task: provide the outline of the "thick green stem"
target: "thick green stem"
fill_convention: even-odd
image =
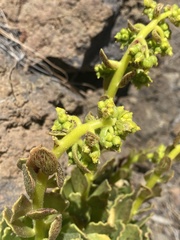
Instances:
[[[45,224],[44,224],[43,220],[34,220],[35,235],[35,240],[41,240],[45,238],[46,232]]]
[[[37,175],[35,190],[33,200],[33,210],[38,209],[43,207],[44,200],[44,196],[46,189],[47,182],[48,178],[48,176],[41,172],[40,171]]]
[[[163,13],[157,17],[157,18],[153,20],[145,27],[139,32],[136,39],[140,37],[146,38],[150,32],[152,32],[153,29],[157,26],[159,22],[171,15],[171,11],[166,11],[168,12]]]
[[[118,69],[116,70],[111,81],[107,90],[106,93],[107,96],[114,98],[116,94],[120,84],[120,82],[124,74],[129,63],[131,59],[131,56],[129,54],[129,50],[127,50],[122,59],[120,62]]]
[[[35,190],[33,200],[33,210],[34,210],[38,209],[43,208],[44,202],[44,195],[46,190],[48,178],[49,177],[40,171],[37,175],[36,184],[35,186]],[[35,240],[43,240],[41,239],[45,238],[45,226],[43,220],[34,220],[34,225],[35,233]]]
[[[112,125],[112,123],[113,123],[111,119],[105,119],[107,120],[102,119],[98,119],[84,124],[79,125],[63,138],[55,143],[58,145],[54,147],[53,151],[57,158],[58,158],[70,147],[74,144],[77,143],[80,138],[81,137],[89,131],[92,131],[96,129],[101,128],[105,126]]]
[[[120,85],[121,80],[124,75],[130,61],[131,61],[131,57],[129,54],[129,50],[131,46],[131,44],[126,51],[126,52],[123,57],[119,63],[119,66],[115,72],[107,90],[106,93],[107,96],[114,98],[117,92]],[[146,27],[142,28],[142,29],[138,34],[136,38],[134,39],[132,44],[140,39],[145,39],[152,31],[157,25],[160,21],[166,18],[171,15],[171,11],[169,11],[162,14],[158,17],[150,22]]]
[[[169,152],[168,157],[172,160],[176,158],[180,153],[180,144],[177,145],[173,148],[171,152]]]

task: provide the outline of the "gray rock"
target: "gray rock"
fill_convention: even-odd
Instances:
[[[67,0],[57,1],[52,3],[48,1],[39,0],[23,1],[10,2],[9,5],[6,0],[2,0],[0,4],[0,8],[4,11],[9,21],[10,26],[15,26],[25,35],[24,42],[27,46],[45,57],[52,56],[60,59],[66,63],[73,66],[73,67],[80,68],[83,62],[85,53],[90,47],[94,38],[98,35],[109,25],[109,21],[113,16],[115,14],[111,4],[103,3],[103,0],[89,0],[87,4],[87,0],[73,0],[65,1]]]

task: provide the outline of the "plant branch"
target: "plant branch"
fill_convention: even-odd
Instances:
[[[60,140],[58,141],[56,141],[57,146],[54,146],[53,151],[53,152],[56,156],[58,158],[70,147],[74,144],[85,134],[89,131],[93,131],[93,130],[107,126],[111,126],[113,122],[111,119],[98,119],[90,122],[79,125],[68,134]]]
[[[117,92],[120,85],[121,80],[124,75],[130,61],[131,61],[131,57],[129,53],[130,48],[135,42],[139,42],[139,39],[141,39],[141,41],[147,37],[157,25],[160,21],[166,18],[171,15],[171,11],[168,11],[160,15],[155,19],[150,22],[147,26],[141,29],[137,36],[129,46],[124,55],[122,59],[120,60],[119,65],[113,76],[108,88],[106,92],[106,94],[110,97],[114,98]]]
[[[44,202],[44,196],[47,186],[48,176],[43,173],[40,171],[37,175],[36,183],[35,186],[35,190],[33,200],[33,210],[34,210],[38,209],[43,208]],[[34,225],[35,233],[35,240],[42,240],[45,236],[45,225],[43,221],[44,220],[34,220]]]

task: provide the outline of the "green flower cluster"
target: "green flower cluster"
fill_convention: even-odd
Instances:
[[[67,150],[70,163],[76,163],[76,165],[84,171],[87,172],[96,168],[97,164],[99,163],[100,155],[102,150],[121,151],[122,142],[128,134],[136,132],[140,129],[132,119],[132,113],[125,110],[123,106],[116,107],[114,103],[112,98],[104,97],[98,103],[98,111],[99,117],[102,121],[106,120],[110,120],[112,124],[106,125],[106,124],[102,127],[95,130],[89,130],[82,140],[81,138],[77,144],[73,145],[72,147]],[[88,114],[86,118],[87,123],[95,119],[96,119],[92,114]]]
[[[129,61],[128,67],[122,80],[119,86],[120,87],[124,86],[124,82],[126,83],[130,81],[138,88],[140,88],[143,86],[149,86],[152,81],[149,75],[149,70],[154,66],[158,66],[158,60],[157,55],[160,54],[163,56],[166,55],[173,55],[171,44],[170,46],[169,40],[171,36],[171,31],[169,27],[168,23],[166,23],[163,17],[154,28],[148,35],[143,37],[145,25],[138,23],[133,25],[131,22],[128,22],[128,27],[123,29],[115,35],[115,38],[118,43],[120,43],[120,47],[123,48],[129,46],[128,50],[128,54],[130,58]],[[180,8],[175,4],[172,6],[167,5],[165,8],[163,4],[158,4],[154,1],[148,0],[145,2],[145,6],[144,13],[148,16],[150,20],[155,19],[168,12],[170,21],[179,27],[180,15]],[[115,71],[115,69],[111,69],[106,67],[101,64],[95,68],[97,75],[102,77],[107,76],[110,78]],[[111,71],[111,74],[108,73]]]
[[[170,10],[171,10],[171,15],[169,17],[170,21],[176,26],[179,27],[180,25],[180,7],[176,4],[175,4],[171,6],[169,5],[165,6],[164,11],[166,12]]]
[[[116,107],[114,103],[113,98],[103,97],[106,99],[98,101],[98,109],[99,117],[101,117],[105,119],[109,118],[113,121],[111,126],[106,126],[97,131],[97,132],[99,136],[100,144],[101,148],[106,149],[119,151],[121,150],[122,140],[124,140],[129,133],[137,132],[135,131],[139,130],[139,128],[132,120],[132,113],[129,112],[125,110],[123,106]]]
[[[71,164],[76,164],[82,171],[87,172],[91,171],[96,169],[96,168],[99,163],[100,156],[101,152],[99,142],[99,137],[95,134],[91,132],[89,132],[85,135],[84,139],[80,139],[77,144],[75,144],[70,148],[67,150],[69,162]]]
[[[158,64],[158,60],[156,56],[157,54],[166,55],[172,55],[172,48],[168,40],[169,38],[170,40],[171,32],[169,26],[163,19],[153,30],[151,34],[151,35],[148,36],[147,40],[137,36],[137,37],[132,43],[129,48],[129,53],[131,57],[131,61],[144,69],[149,69]]]
[[[147,15],[149,19],[150,20],[151,20],[156,17],[157,17],[158,13],[160,13],[160,11],[162,7],[162,5],[159,5],[161,7],[156,7],[158,6],[157,2],[152,0],[145,0],[144,3],[145,8],[144,9],[143,13]]]
[[[138,68],[140,68],[144,69],[148,69],[152,68],[152,67],[157,65],[158,63],[157,57],[150,51],[147,45],[146,41],[145,40],[143,44],[141,41],[142,40],[138,40],[134,42],[133,42],[132,46],[129,49],[129,53],[131,56],[131,64],[133,61],[133,65],[135,65],[136,70],[138,66]]]
[[[133,77],[132,76],[131,81],[139,90],[142,86],[146,86],[148,87],[153,81],[149,75],[149,71],[147,70],[136,68],[138,69],[134,68],[133,69],[133,70],[135,73]]]
[[[152,34],[151,38],[147,39],[147,43],[149,50],[150,54],[155,54],[153,55],[161,54],[162,56],[167,55],[171,56],[173,54],[171,44],[170,46],[169,40],[171,36],[171,32],[168,24],[163,20],[164,21],[159,22],[159,23],[152,32]]]
[[[76,116],[72,116],[67,114],[65,110],[62,108],[57,107],[56,110],[57,115],[57,119],[55,120],[53,125],[51,129],[52,130],[50,134],[59,139],[60,139],[68,133],[78,125],[82,123],[81,122],[80,119]]]
[[[68,158],[70,164],[76,164],[82,171],[86,173],[96,169],[96,168],[99,163],[101,152],[99,141],[99,136],[94,132],[96,131],[90,131],[88,132],[87,132],[83,139],[81,139],[75,144],[67,150]],[[92,115],[91,118],[92,120]]]
[[[95,72],[97,73],[97,77],[98,79],[102,77],[104,79],[110,80],[113,75],[115,71],[116,70],[108,67],[103,63],[99,64],[98,63],[95,67]]]
[[[98,79],[102,78],[104,80],[103,85],[103,89],[106,90],[107,90],[108,87],[111,80],[116,69],[112,68],[111,69],[108,65],[107,67],[103,62],[101,64],[97,64],[94,69],[96,73],[96,75]]]
[[[176,26],[179,27],[180,25],[180,9],[178,5],[177,4],[173,4],[172,6],[168,4],[169,5],[164,6],[163,4],[159,3],[159,4],[156,2],[152,0],[145,0],[144,3],[145,7],[143,12],[147,15],[150,20],[152,20],[158,17],[161,13],[165,13],[170,11],[171,13],[169,17],[170,21]]]
[[[108,126],[101,129],[100,130],[99,134],[100,140],[100,144],[103,149],[113,150],[117,151],[121,151],[122,141],[123,140],[125,140],[126,136],[131,133],[133,133],[139,130],[141,130],[140,129],[132,119],[132,113],[126,110],[125,111],[123,106],[119,106],[114,108],[114,112],[111,118],[113,122],[113,124],[112,126]]]
[[[149,86],[149,85],[152,81],[151,77],[149,75],[149,71],[153,66],[157,66],[158,64],[158,60],[156,55],[161,54],[162,56],[167,55],[172,55],[172,48],[168,40],[169,39],[171,35],[171,30],[170,32],[169,25],[164,21],[160,21],[159,23],[154,29],[151,34],[152,35],[149,35],[147,40],[141,38],[137,36],[137,37],[131,44],[129,48],[129,54],[131,57],[130,63],[128,67],[127,72],[132,71],[134,73],[131,79],[131,81],[137,88],[141,88],[143,86]]]
[[[128,28],[122,28],[115,36],[115,40],[120,43],[121,47],[121,49],[122,49],[127,46],[135,39],[136,35],[137,35],[135,31],[133,31]]]
[[[127,72],[132,71],[134,73],[132,79],[131,77],[131,81],[137,88],[141,88],[143,86],[149,86],[149,85],[152,81],[151,77],[149,75],[149,71],[153,66],[157,66],[158,64],[158,60],[156,55],[161,54],[162,56],[166,55],[170,55],[171,56],[173,54],[171,45],[170,44],[168,40],[169,39],[171,35],[171,30],[170,32],[169,25],[164,21],[160,21],[159,23],[154,29],[151,34],[152,35],[149,35],[147,40],[143,39],[137,37],[132,43],[129,48],[129,55],[131,56],[131,60],[127,70]]]
[[[114,113],[116,109],[116,107],[112,98],[108,98],[107,96],[103,96],[102,98],[103,99],[99,101],[98,104],[98,111],[99,117],[106,119],[110,117],[113,117]]]

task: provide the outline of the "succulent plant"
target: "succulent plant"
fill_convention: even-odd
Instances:
[[[50,150],[42,146],[35,147],[31,150],[28,159],[19,159],[18,166],[23,172],[26,194],[21,195],[11,208],[6,207],[1,214],[0,229],[0,240],[22,239],[37,240],[112,240],[150,240],[151,231],[146,224],[151,215],[149,199],[160,196],[162,183],[165,183],[172,178],[173,173],[171,169],[172,161],[180,157],[180,139],[179,134],[171,146],[160,145],[153,151],[143,151],[131,153],[125,158],[118,161],[114,159],[106,159],[102,164],[100,155],[104,151],[121,151],[122,144],[126,137],[140,129],[132,118],[132,113],[126,110],[121,106],[116,106],[114,99],[116,92],[130,82],[138,88],[151,85],[152,81],[148,71],[154,66],[158,65],[157,55],[172,55],[172,48],[169,42],[171,31],[165,20],[169,19],[175,26],[180,26],[180,8],[175,4],[171,6],[159,4],[151,0],[144,0],[144,12],[151,21],[146,25],[139,23],[133,24],[129,21],[127,27],[120,30],[115,37],[121,48],[128,48],[120,61],[110,60],[101,48],[100,53],[102,63],[94,67],[98,78],[102,77],[104,81],[104,93],[97,105],[97,114],[88,113],[83,124],[77,116],[71,116],[63,108],[56,108],[57,116],[50,133],[54,142],[54,148]],[[131,178],[133,166],[144,161],[150,161],[153,168],[144,174],[144,185],[140,184],[135,187]],[[59,159],[65,151],[68,156],[69,164],[74,166],[72,171],[66,178]]]

